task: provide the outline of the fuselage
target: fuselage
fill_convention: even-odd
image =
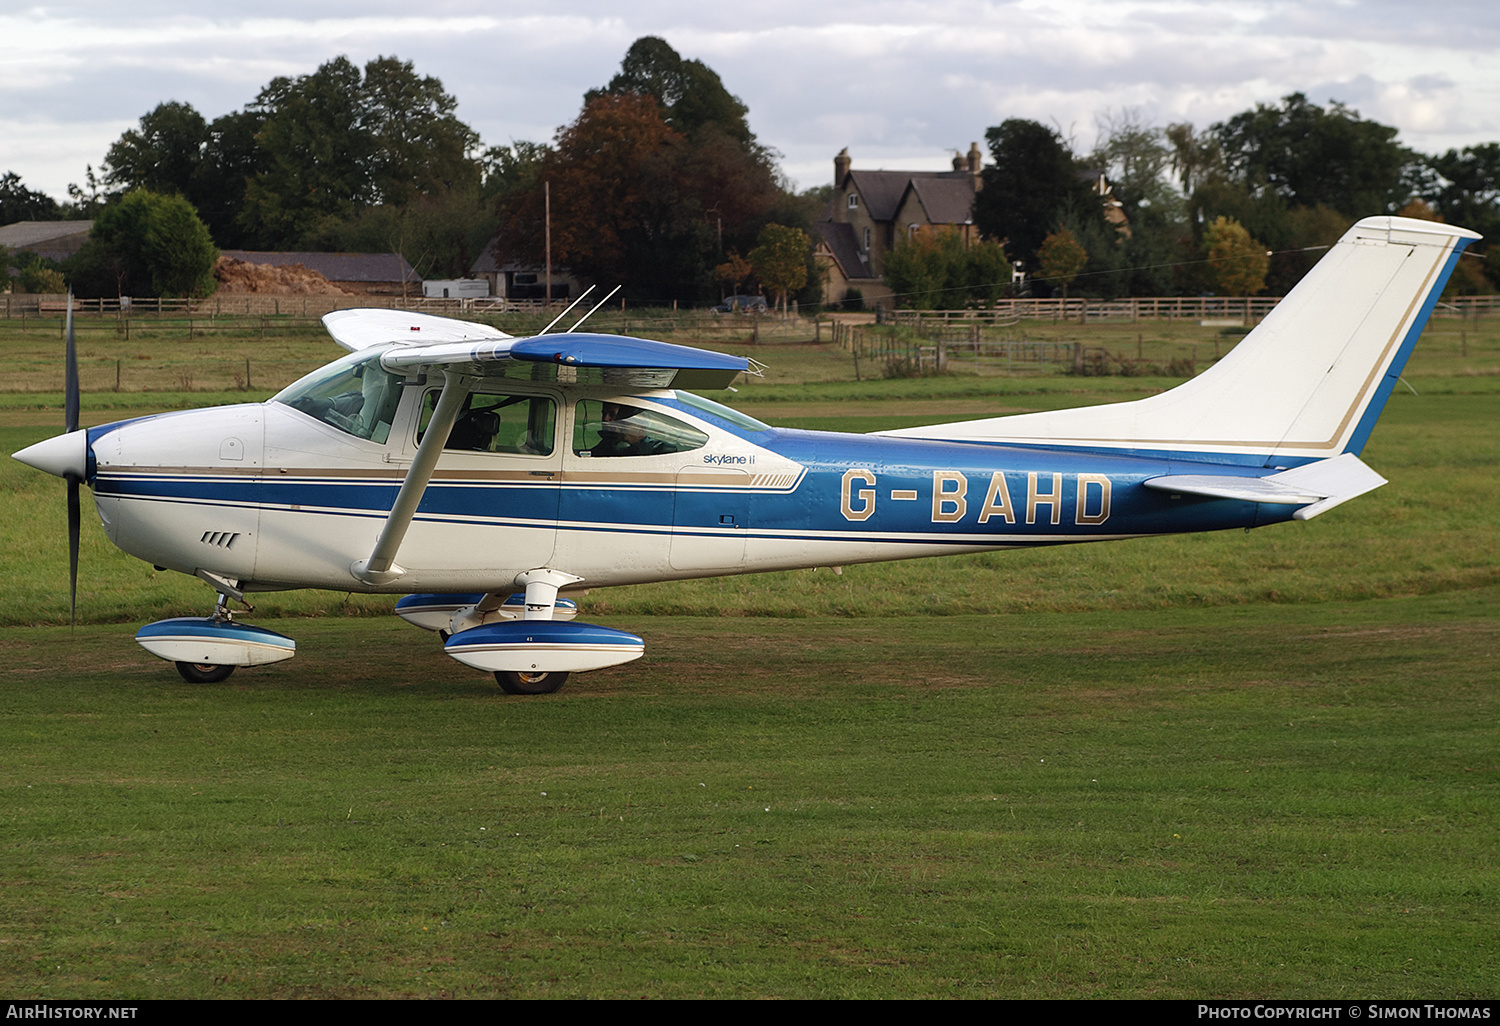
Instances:
[[[102,522],[118,547],[153,564],[189,573],[204,570],[254,591],[305,587],[377,592],[504,592],[523,570],[553,566],[583,578],[581,588],[1268,524],[1289,518],[1291,507],[1166,493],[1141,486],[1148,479],[1181,472],[1255,473],[1176,458],[776,429],[683,391],[638,392],[510,381],[476,384],[476,410],[488,396],[498,421],[517,409],[533,411],[527,442],[464,448],[455,429],[399,550],[400,578],[373,584],[350,568],[370,553],[413,458],[441,385],[411,381],[392,392],[386,420],[365,425],[323,412],[292,393],[268,402],[160,415],[91,429],[90,481]],[[625,404],[671,441],[668,451],[611,452],[596,441],[598,410]]]

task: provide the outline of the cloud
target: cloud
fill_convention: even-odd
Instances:
[[[246,105],[273,76],[304,74],[341,53],[360,63],[393,54],[438,78],[459,101],[459,114],[490,144],[546,139],[577,114],[584,91],[608,82],[631,40],[659,34],[686,56],[705,60],[749,106],[751,125],[763,142],[785,154],[785,169],[804,187],[829,180],[833,153],[848,144],[859,166],[937,167],[1007,116],[1059,124],[1088,147],[1099,112],[1130,107],[1160,121],[1189,120],[1200,127],[1299,90],[1320,104],[1334,96],[1401,130],[1401,140],[1421,150],[1471,144],[1500,136],[1500,90],[1491,67],[1500,32],[1500,7],[1474,0],[1445,4],[1440,18],[1399,0],[1122,0],[938,0],[918,6],[881,0],[850,7],[766,0],[751,19],[734,6],[651,0],[625,8],[592,0],[562,0],[517,17],[499,17],[469,3],[433,0],[419,9],[389,0],[346,5],[265,0],[246,13],[203,14],[202,5],[166,0],[143,13],[108,3],[72,3],[0,15],[0,34],[9,47],[0,74],[10,128],[0,145],[0,170],[16,169],[29,186],[59,195],[140,116],[169,98],[192,104],[209,119]]]

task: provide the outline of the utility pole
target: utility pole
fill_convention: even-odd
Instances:
[[[550,181],[544,181],[545,230],[545,288],[544,309],[549,308],[552,297],[552,267],[550,233]]]

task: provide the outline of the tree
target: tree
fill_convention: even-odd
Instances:
[[[0,179],[0,225],[26,220],[49,220],[58,218],[62,212],[59,204],[43,193],[26,188],[17,173],[7,171]]]
[[[544,189],[551,186],[553,263],[599,281],[623,284],[635,301],[700,300],[716,295],[714,271],[732,249],[744,253],[755,245],[760,228],[773,222],[793,227],[809,223],[800,205],[781,188],[769,153],[754,143],[743,123],[743,107],[734,100],[730,128],[723,126],[725,93],[716,75],[696,62],[684,61],[660,39],[637,40],[608,90],[589,92],[578,119],[560,130],[551,149],[524,144],[485,155],[496,173],[486,180],[486,190],[494,183],[501,226],[496,246],[501,257],[539,265],[542,260]],[[708,118],[690,112],[716,107],[721,113]],[[688,100],[700,94],[716,101],[693,105]],[[660,92],[674,105],[669,113],[657,99]],[[815,291],[817,281],[809,276],[805,287]]]
[[[175,193],[191,198],[209,137],[209,127],[204,118],[190,105],[173,101],[161,104],[140,119],[140,128],[128,130],[109,148],[102,168],[104,182],[123,191],[144,189],[163,194]]]
[[[957,230],[944,229],[922,231],[911,237],[899,240],[887,256],[885,264],[885,280],[901,306],[910,309],[960,308],[970,303],[989,301],[999,298],[1009,285],[1011,268],[1004,249],[999,243],[988,241],[967,244]]]
[[[736,294],[741,284],[755,271],[751,264],[735,250],[730,250],[727,260],[714,268],[715,281],[721,284],[724,291],[730,294]]]
[[[808,234],[800,229],[772,223],[762,227],[757,239],[758,244],[747,256],[760,283],[777,297],[782,311],[786,312],[788,294],[804,287],[808,279],[807,264],[812,245]]]
[[[207,296],[217,287],[212,271],[218,254],[206,227],[186,199],[175,195],[166,196],[138,189],[98,213],[88,242],[68,266],[80,295],[109,294],[147,296]]]
[[[1204,241],[1208,257],[1221,293],[1230,296],[1253,296],[1264,289],[1269,260],[1264,245],[1253,239],[1245,228],[1235,221],[1220,216],[1205,232]]]
[[[663,121],[679,133],[692,139],[708,126],[713,126],[743,146],[754,146],[754,137],[748,126],[746,105],[727,91],[718,75],[700,61],[683,59],[663,38],[649,36],[636,39],[623,58],[620,70],[603,90],[591,91],[585,101],[602,94],[652,96],[661,108]]]
[[[1438,157],[1427,158],[1425,163],[1432,173],[1432,180],[1417,190],[1448,223],[1462,225],[1492,238],[1500,231],[1500,143],[1486,143],[1458,150],[1450,150]]]
[[[983,187],[975,198],[973,217],[983,236],[1004,243],[1008,252],[1034,269],[1037,250],[1062,217],[1069,214],[1082,219],[1102,219],[1100,200],[1091,192],[1087,177],[1079,174],[1069,148],[1057,132],[1032,120],[1010,119],[985,132],[994,165],[983,170]]]
[[[1042,278],[1061,288],[1064,300],[1067,295],[1067,288],[1088,263],[1089,253],[1077,240],[1071,231],[1065,228],[1059,228],[1044,240],[1038,252],[1038,271]]]
[[[359,129],[370,137],[370,181],[374,202],[401,205],[417,197],[477,189],[480,178],[480,164],[470,156],[480,142],[477,134],[455,116],[457,102],[434,76],[418,77],[411,62],[383,56],[366,64]]]
[[[1289,206],[1328,206],[1351,218],[1390,212],[1406,200],[1402,175],[1415,156],[1396,142],[1397,129],[1359,118],[1358,112],[1334,100],[1326,109],[1309,102],[1303,93],[1286,96],[1279,107],[1261,104],[1211,128],[1223,153],[1227,176],[1253,191],[1268,190],[1282,197]]]
[[[294,246],[306,234],[321,231],[329,220],[346,220],[365,208],[385,203],[401,205],[417,197],[479,188],[480,164],[471,155],[478,137],[453,114],[456,102],[435,78],[417,76],[411,63],[383,56],[367,63],[363,72],[342,56],[297,79],[278,77],[266,86],[245,112],[258,124],[254,138],[258,154],[246,185],[239,223],[256,246]]]

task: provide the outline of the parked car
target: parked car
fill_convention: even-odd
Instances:
[[[716,314],[739,313],[764,313],[769,309],[765,297],[756,295],[750,296],[735,295],[728,298],[718,305],[711,308],[711,312]]]

